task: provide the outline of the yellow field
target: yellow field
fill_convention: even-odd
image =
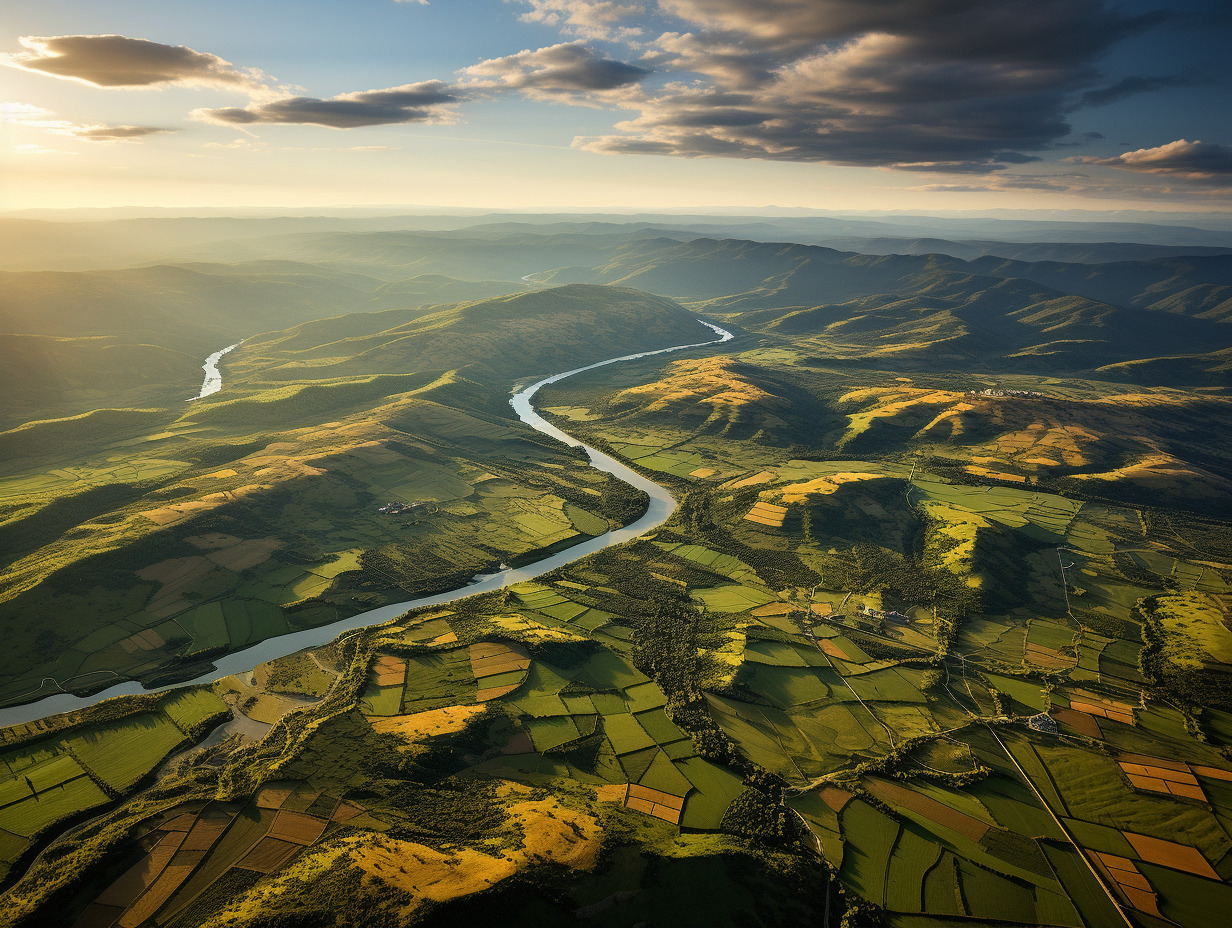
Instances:
[[[199,499],[141,512],[140,515],[160,526],[172,525],[262,490],[272,489],[269,485],[253,484],[226,491],[206,495]]]
[[[445,902],[487,889],[531,865],[546,861],[584,872],[595,868],[601,846],[601,830],[595,817],[562,806],[555,797],[542,800],[517,802],[508,807],[509,819],[523,834],[523,846],[495,855],[461,847],[446,853],[418,843],[381,837],[347,836],[331,849],[339,864],[342,857],[365,872],[365,881],[393,886],[412,896],[401,912],[407,916],[429,902]],[[252,894],[244,900],[249,906],[260,903]]]
[[[426,738],[461,731],[471,719],[485,711],[485,705],[473,705],[449,706],[438,709],[407,715],[371,719],[373,729],[381,733],[394,735],[412,745]]]
[[[772,481],[776,478],[776,474],[771,471],[765,470],[732,483],[724,484],[724,488],[733,489],[738,489],[750,486],[758,485]]]
[[[788,511],[787,507],[780,506],[759,501],[743,519],[760,524],[775,527],[782,527]]]
[[[1008,482],[1026,483],[1027,479],[1024,475],[1011,474],[990,469],[981,465],[977,465],[973,464],[964,466],[965,471],[977,476],[984,476]]]
[[[1155,615],[1161,621],[1165,630],[1164,653],[1175,665],[1198,669],[1210,662],[1232,664],[1232,632],[1225,623],[1227,615],[1219,600],[1207,593],[1193,591],[1160,596],[1156,598]]]
[[[788,485],[782,488],[778,497],[781,502],[788,504],[804,502],[809,496],[833,494],[844,484],[856,481],[879,479],[883,478],[885,474],[866,472],[840,472]]]
[[[785,401],[767,392],[734,370],[737,362],[728,358],[716,357],[699,361],[673,362],[669,365],[669,375],[661,380],[621,391],[614,399],[614,403],[651,400],[643,409],[648,412],[656,412],[682,405],[709,405],[717,411],[721,408],[733,409],[756,404],[760,406],[786,406]]]

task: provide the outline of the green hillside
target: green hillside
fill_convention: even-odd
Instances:
[[[3,434],[5,571],[0,584],[0,623],[13,640],[0,669],[0,695],[13,700],[49,675],[72,689],[117,674],[152,679],[173,670],[180,675],[200,672],[201,656],[335,619],[373,604],[452,586],[480,571],[575,542],[637,514],[639,495],[585,466],[577,454],[536,440],[513,416],[506,399],[514,381],[623,354],[704,340],[708,333],[693,316],[668,300],[628,290],[579,286],[465,303],[427,313],[412,309],[331,318],[254,338],[227,358],[225,391],[195,403],[140,409],[99,409],[74,417],[34,422]],[[418,505],[401,516],[380,516],[376,509],[391,500]],[[131,647],[130,637],[154,629],[150,646]],[[56,617],[73,613],[69,627]]]

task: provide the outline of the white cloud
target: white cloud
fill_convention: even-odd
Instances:
[[[1126,170],[1144,172],[1190,180],[1218,180],[1224,183],[1232,174],[1232,146],[1181,139],[1157,147],[1134,150],[1106,159],[1081,159],[1090,162]]]
[[[641,34],[642,28],[620,24],[646,12],[646,4],[642,2],[621,2],[617,0],[514,0],[520,3],[530,5],[532,9],[519,17],[522,21],[560,27],[565,34],[591,39],[607,39],[626,40]]]

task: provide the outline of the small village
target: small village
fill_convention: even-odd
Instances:
[[[390,515],[394,515],[419,511],[425,511],[428,504],[426,501],[413,501],[409,503],[405,503],[400,501],[391,501],[382,506],[377,509],[378,513]]]

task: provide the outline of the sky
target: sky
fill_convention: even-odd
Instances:
[[[798,208],[844,210],[1135,209],[1228,212],[1232,209],[1232,6],[1221,0],[540,0],[6,0],[0,26],[0,208],[405,206],[549,210]]]

